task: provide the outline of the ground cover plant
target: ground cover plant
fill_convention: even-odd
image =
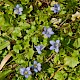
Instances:
[[[80,80],[80,0],[0,0],[0,80]]]

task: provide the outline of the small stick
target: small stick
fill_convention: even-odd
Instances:
[[[55,54],[53,54],[45,61],[47,62],[52,59],[52,56],[53,58]]]
[[[63,25],[66,20],[67,20],[70,15],[69,13],[66,18],[60,25],[61,27]]]
[[[0,69],[1,71],[3,67],[10,58],[12,55],[12,51],[10,51],[10,53],[6,55],[2,61],[1,60]]]
[[[65,65],[62,65],[56,72],[51,75],[49,80],[50,80],[54,77],[56,73],[63,69]]]

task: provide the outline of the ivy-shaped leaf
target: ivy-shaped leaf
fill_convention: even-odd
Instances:
[[[70,67],[74,68],[76,65],[77,67],[77,65],[79,62],[77,57],[70,57],[68,56],[64,58],[64,64],[69,66]]]
[[[22,46],[20,45],[15,45],[14,44],[13,49],[16,53],[19,53],[19,50],[23,49],[22,48]]]
[[[80,38],[79,38],[75,40],[73,45],[75,48],[79,48],[80,46]]]
[[[30,47],[28,54],[27,52],[27,57],[28,59],[32,59],[34,52],[35,51],[31,48]]]

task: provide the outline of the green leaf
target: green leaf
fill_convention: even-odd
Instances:
[[[64,77],[62,73],[60,72],[62,71],[60,71],[56,73],[54,77],[54,79],[59,80],[64,80]]]
[[[27,13],[29,13],[33,10],[33,6],[31,4]]]
[[[8,41],[4,42],[3,41],[1,45],[0,43],[0,50],[4,49],[5,48],[10,45],[10,42]]]
[[[42,4],[39,0],[38,3],[39,8]]]
[[[25,80],[32,80],[32,76],[31,75],[27,78],[29,79],[26,78]]]
[[[43,45],[45,45],[46,46],[48,41],[47,37],[46,39],[45,37],[43,40]]]
[[[54,63],[57,63],[59,60],[59,55],[57,54],[54,58]]]
[[[22,49],[22,46],[20,45],[14,45],[13,48],[14,51],[18,53],[20,52],[18,51]]]
[[[67,55],[65,54],[65,50],[63,48],[59,50],[61,51],[58,53],[62,56],[63,56]]]
[[[61,11],[59,14],[61,15],[66,13],[66,11]]]
[[[50,74],[54,72],[54,69],[53,68],[49,68],[48,71]]]
[[[27,40],[23,42],[24,48],[25,49],[30,46],[29,44],[29,40],[27,38]]]
[[[19,27],[15,27],[15,29],[12,33],[12,37],[15,41],[17,38],[17,37],[21,37],[21,28]]]
[[[5,22],[5,21],[4,17],[0,15],[0,26],[3,26]]]
[[[77,65],[79,62],[77,57],[70,57],[68,56],[64,58],[64,64],[70,67],[74,68],[76,65],[77,67]]]
[[[31,30],[35,31],[36,29],[36,27],[32,25],[31,28]]]
[[[26,29],[30,27],[30,24],[26,22],[18,22],[18,26],[19,24],[21,31],[22,29],[26,31]]]
[[[37,45],[38,39],[38,37],[34,37],[36,36],[32,37],[32,42],[36,45]]]
[[[74,50],[72,54],[72,56],[76,57],[79,56],[79,51],[78,50]]]
[[[10,74],[12,71],[13,70],[5,70],[7,71],[0,72],[0,80],[4,80],[6,76]]]
[[[24,20],[26,19],[26,14],[22,14],[24,15],[21,15],[21,19]]]
[[[29,3],[29,0],[21,0],[21,3],[26,5],[27,4]]]
[[[75,40],[73,45],[75,48],[79,48],[80,46],[80,38],[79,38]]]
[[[66,0],[57,0],[62,3],[62,2]]]
[[[20,54],[16,54],[16,56],[13,56],[14,59],[17,64],[18,64],[24,65],[25,66],[23,67],[28,66],[28,62],[25,61],[24,56],[25,55]]]
[[[34,52],[35,51],[31,48],[29,48],[29,52],[27,53],[27,57],[28,59],[32,59]]]
[[[12,7],[14,7],[14,5],[8,0],[4,0],[4,2]]]

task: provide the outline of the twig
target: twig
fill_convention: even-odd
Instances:
[[[9,54],[7,54],[1,62],[0,67],[0,71],[6,63],[10,58],[12,55],[12,51],[10,51]]]
[[[53,58],[55,54],[53,54],[45,61],[47,62],[51,60]]]
[[[61,27],[63,25],[66,20],[67,20],[70,15],[69,13],[66,18],[60,25]]]
[[[51,75],[49,80],[50,80],[54,77],[56,73],[63,69],[65,65],[62,65],[56,72]]]

